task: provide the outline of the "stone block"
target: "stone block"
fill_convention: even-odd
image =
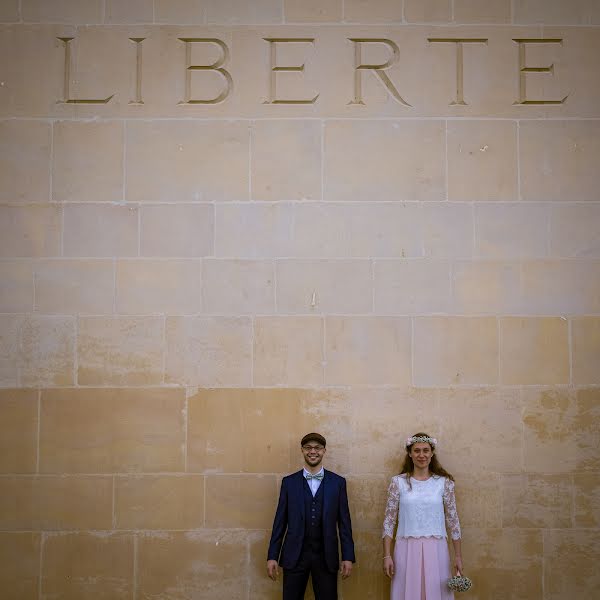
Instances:
[[[201,530],[192,532],[147,533],[140,536],[138,550],[138,563],[137,590],[141,598],[149,598],[169,595],[175,598],[207,598],[212,596],[232,600],[246,600],[248,587],[247,532],[232,530]]]
[[[600,200],[600,178],[595,157],[600,153],[600,123],[596,121],[576,120],[563,121],[559,120],[522,121],[519,128],[520,144],[520,164],[521,192],[523,200],[582,201]]]
[[[152,259],[140,259],[126,260],[116,261],[116,312],[120,314],[187,314],[200,312],[202,304],[202,284],[201,277],[202,265],[200,260]]]
[[[202,275],[203,279],[203,312],[213,314],[230,314],[234,315],[253,314],[271,314],[275,312],[275,267],[273,261],[248,260],[205,259],[203,263]]]
[[[452,20],[452,10],[450,0],[404,0],[404,17],[407,23],[425,23],[438,22],[447,23]]]
[[[20,20],[20,0],[5,0],[0,8],[0,22],[4,23],[8,23],[17,22]]]
[[[102,22],[103,8],[103,4],[102,0],[54,0],[50,2],[46,0],[21,0],[21,14],[24,22],[43,23],[59,23],[79,25],[88,24],[98,24]]]
[[[59,121],[54,125],[53,140],[52,200],[62,202],[115,202],[123,200],[123,161],[124,127],[122,122],[114,121],[93,122],[83,121]]]
[[[471,258],[474,254],[474,224],[473,209],[471,205],[466,203],[458,203],[438,202],[422,204],[421,210],[423,254],[427,257],[446,259],[451,258]]]
[[[300,386],[323,385],[323,354],[324,324],[322,318],[309,316],[290,316],[286,317],[259,317],[254,320],[253,385],[264,386],[282,385],[287,386]]]
[[[600,203],[562,203],[551,208],[550,213],[550,255],[557,257],[589,257],[600,258],[600,239],[598,235],[598,224],[600,220]]]
[[[541,474],[502,475],[502,524],[504,528],[527,528],[562,529],[572,527],[573,500],[571,491],[573,484],[572,479],[564,474],[545,475]]]
[[[325,384],[330,385],[376,385],[380,384],[397,385],[407,385],[411,383],[411,324],[409,318],[379,317],[339,317],[334,316],[325,318]]]
[[[580,385],[583,384],[600,384],[600,371],[598,367],[598,359],[600,355],[600,318],[594,317],[574,318],[571,323],[572,365],[572,371],[573,383]]]
[[[511,23],[511,0],[454,0],[454,9],[453,7],[454,22],[458,24],[482,23],[489,24],[507,24]]]
[[[413,378],[415,384],[421,386],[436,386],[470,384],[495,384],[498,380],[498,333],[496,319],[491,317],[419,317],[414,320]]]
[[[257,0],[253,2],[248,2],[245,0],[206,0],[206,4],[207,24],[228,24],[232,25],[236,24],[249,25],[257,24],[261,25],[268,24],[277,24],[282,22],[283,18],[282,9],[282,5],[280,0]]]
[[[38,396],[38,392],[33,390],[19,389],[8,389],[0,391],[0,421],[1,425],[0,446],[0,473],[31,473],[36,471],[37,465]]]
[[[478,204],[474,206],[475,229],[475,253],[478,258],[513,259],[539,258],[547,256],[549,207],[543,204],[497,203],[499,204]]]
[[[448,141],[447,155],[448,161],[448,199],[464,201],[495,201],[500,200],[509,201],[518,200],[517,183],[517,128],[515,123],[503,121],[456,121],[448,121],[447,129]]]
[[[41,121],[16,120],[0,122],[0,200],[4,202],[16,203],[21,202],[48,202],[50,198],[50,166],[51,128],[48,123]]]
[[[188,404],[187,470],[193,472],[218,473],[288,473],[301,458],[300,454],[299,441],[306,432],[301,429],[303,418],[303,397],[314,398],[309,392],[290,389],[213,389],[202,390],[189,398]],[[263,426],[266,417],[271,425],[267,436]]]
[[[402,8],[402,3],[395,0],[377,0],[374,2],[370,0],[344,0],[344,21],[358,23],[401,23],[403,19]]]
[[[3,491],[0,495],[0,529],[5,530],[41,530],[45,531],[58,530],[80,530],[84,529],[105,530],[112,528],[112,518],[113,486],[112,477],[91,476],[91,477],[38,476],[26,477],[4,477],[0,479],[0,487]]]
[[[34,299],[33,266],[32,262],[25,260],[3,260],[0,264],[0,312],[7,313],[16,313],[29,312],[33,311]]]
[[[241,317],[167,317],[165,349],[166,354],[165,375],[165,383],[184,385],[196,385],[205,387],[242,386],[250,386],[252,376],[252,323],[249,318]]]
[[[164,342],[164,333],[165,327],[163,317],[83,317],[79,319],[77,345],[77,380],[80,385],[155,385],[163,382]]]
[[[63,248],[64,256],[73,257],[104,257],[137,256],[139,232],[138,225],[138,207],[134,205],[114,204],[67,204],[64,209],[64,225]]]
[[[275,475],[207,475],[206,480],[206,524],[207,528],[222,529],[236,528],[247,529],[267,529],[271,527],[273,520],[273,511],[277,501]]]
[[[349,476],[347,480],[347,487],[352,520],[353,533],[382,529],[383,520],[387,499],[387,494],[389,479],[382,475],[370,475]]]
[[[29,532],[0,532],[0,584],[5,600],[32,600],[38,597],[39,587],[40,561],[40,551],[41,537],[39,533]]]
[[[451,300],[451,289],[450,266],[447,261],[439,260],[376,260],[374,264],[374,313],[385,315],[406,315],[440,313],[445,313],[450,310]]]
[[[210,256],[214,254],[214,228],[215,210],[213,205],[205,204],[167,204],[163,205],[144,205],[140,207],[140,255],[146,257],[195,257]]]
[[[65,600],[80,600],[84,598],[93,598],[99,600],[129,600],[133,594],[134,560],[134,541],[131,534],[98,532],[79,532],[66,534],[60,533],[44,535],[43,548],[41,594],[43,598],[61,597]]]
[[[532,318],[510,317],[499,318],[500,338],[500,382],[506,385],[525,385],[564,384],[570,381],[568,326],[566,319],[549,317]]]
[[[154,0],[129,0],[125,3],[120,0],[106,0],[105,11],[105,23],[110,24],[129,24],[152,23],[154,19]]]
[[[559,0],[517,0],[514,4],[514,24],[545,24],[568,25],[587,25],[600,23],[600,9],[594,0],[574,0],[567,5]]]
[[[36,257],[59,256],[61,251],[61,228],[62,210],[60,206],[48,204],[44,205],[8,206],[0,206],[0,257],[4,258],[15,257]]]
[[[193,25],[204,24],[206,20],[206,3],[202,0],[154,0],[154,15],[155,23],[166,24],[184,24]]]
[[[265,568],[265,558],[267,555],[270,538],[270,531],[253,531],[248,532],[249,572],[248,578],[249,594],[249,598],[259,598],[262,600],[279,600],[282,596],[282,577],[276,582],[271,581],[266,575]]]
[[[136,475],[115,477],[115,528],[122,529],[164,530],[173,529],[183,530],[188,529],[198,529],[204,527],[204,477],[197,475]]]
[[[561,600],[566,597],[593,597],[600,586],[600,574],[596,566],[600,553],[600,534],[596,529],[587,530],[547,530],[543,532],[544,538],[544,599],[549,600]],[[580,556],[586,556],[585,560],[581,560]]]
[[[242,121],[159,121],[132,121],[127,124],[126,139],[126,200],[133,202],[206,202],[248,199],[249,125]]]
[[[35,309],[40,312],[51,314],[105,314],[113,312],[114,296],[114,269],[113,262],[109,260],[72,260],[54,259],[36,262],[34,267],[35,285]]]
[[[283,6],[285,23],[313,23],[336,22],[341,22],[344,15],[344,0],[284,0]]]
[[[182,472],[184,467],[183,447],[185,430],[183,413],[185,400],[184,390],[171,388],[153,389],[76,389],[49,390],[42,392],[40,442],[40,473],[77,473]]]
[[[264,120],[253,122],[251,132],[251,195],[253,200],[275,201],[280,200],[320,200],[322,196],[321,186],[322,174],[322,125],[321,121],[290,120]]]
[[[590,473],[576,473],[573,478],[574,480],[574,526],[577,528],[597,529],[600,523],[600,482],[596,474]]]
[[[276,262],[277,300],[277,311],[283,314],[321,314],[326,313],[349,314],[356,313],[363,314],[373,312],[373,290],[371,262],[366,260],[280,260]]]
[[[324,168],[327,175],[325,182],[324,199],[332,201],[354,201],[377,200],[385,201],[442,200],[446,197],[444,169],[445,125],[442,121],[388,121],[340,120],[327,122],[325,129],[325,145]]]
[[[467,528],[494,528],[498,529],[502,527],[501,475],[486,470],[481,476],[472,479],[465,474],[457,477],[455,490],[457,509],[462,529]]]

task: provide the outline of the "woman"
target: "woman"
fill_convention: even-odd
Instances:
[[[437,440],[421,431],[406,440],[406,455],[400,475],[393,477],[390,484],[383,528],[383,569],[385,574],[392,579],[391,590],[391,600],[450,600],[455,597],[446,585],[450,575],[450,562],[445,524],[450,532],[454,548],[454,567],[458,573],[462,573],[461,534],[454,493],[454,479],[439,463],[435,454]],[[392,557],[391,546],[396,522],[398,522],[394,552]]]

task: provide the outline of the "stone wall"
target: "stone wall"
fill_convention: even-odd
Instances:
[[[358,558],[353,576],[341,585],[342,600],[383,600],[389,589],[381,570],[380,528],[389,477],[399,471],[404,437],[422,429],[439,437],[441,462],[456,476],[466,570],[475,582],[472,600],[590,600],[600,586],[600,386],[600,2],[586,0],[5,0],[0,3],[0,477],[0,587],[3,600],[100,599],[275,600],[281,589],[265,576],[266,547],[281,477],[301,466],[299,438],[314,429],[328,437],[327,466],[347,477]]]

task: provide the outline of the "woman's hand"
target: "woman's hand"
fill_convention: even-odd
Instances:
[[[394,563],[392,558],[391,557],[387,557],[383,559],[383,569],[384,573],[387,577],[391,579],[394,574]]]
[[[455,556],[454,561],[454,565],[456,572],[457,575],[462,575],[463,571],[463,567],[462,558],[461,556]]]

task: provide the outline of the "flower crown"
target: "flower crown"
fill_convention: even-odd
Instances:
[[[429,436],[412,436],[407,438],[405,446],[408,447],[416,443],[428,443],[433,446],[437,446],[437,439]]]

